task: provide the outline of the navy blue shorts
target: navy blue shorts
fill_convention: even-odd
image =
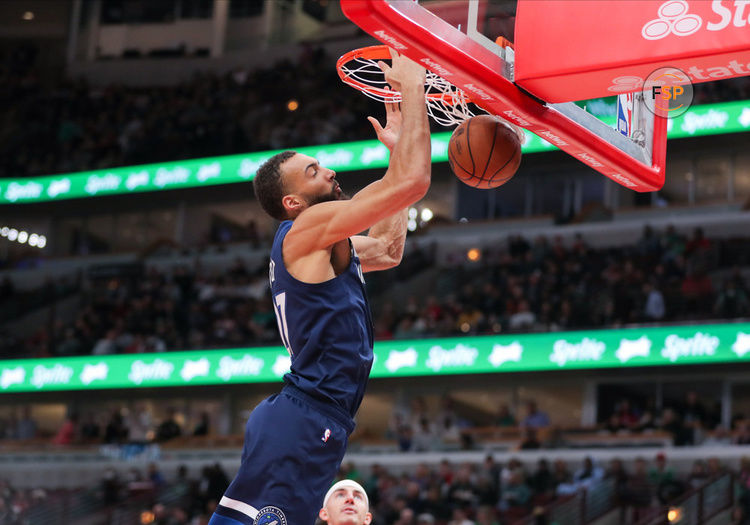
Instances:
[[[352,418],[337,407],[317,400],[288,384],[281,392],[262,401],[252,412],[247,422],[241,466],[237,475],[230,485],[210,521],[208,525],[272,525],[314,525],[326,492],[330,487],[337,473],[346,450],[348,437],[355,426]]]

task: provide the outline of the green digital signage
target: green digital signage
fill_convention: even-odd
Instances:
[[[0,204],[26,203],[197,187],[250,181],[261,164],[279,150],[237,155],[116,168],[86,172],[20,179],[0,179]],[[707,105],[695,106],[679,118],[668,120],[668,138],[674,138],[746,131],[750,129],[750,100]],[[388,150],[376,140],[364,141],[296,148],[300,152],[317,158],[321,164],[340,172],[386,167],[388,162]],[[432,135],[432,157],[434,162],[447,161],[447,150],[450,132],[441,132]],[[527,140],[522,149],[524,153],[554,150],[555,146],[527,131]],[[610,125],[614,125],[614,116],[604,116],[600,119]]]
[[[460,374],[567,370],[750,362],[750,323],[741,323],[533,334],[465,337],[377,342],[371,377],[376,378]],[[0,393],[204,385],[276,382],[289,370],[290,357],[283,347],[78,357],[0,361]]]

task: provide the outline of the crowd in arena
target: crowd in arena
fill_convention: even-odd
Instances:
[[[679,475],[665,454],[659,453],[654,458],[638,457],[630,465],[615,456],[603,462],[590,455],[579,461],[567,461],[552,457],[543,457],[534,463],[524,463],[515,457],[502,464],[489,454],[481,463],[452,463],[447,459],[435,464],[425,463],[399,470],[375,464],[365,471],[350,462],[343,465],[338,477],[360,481],[368,493],[374,525],[497,525],[511,523],[527,515],[543,516],[545,507],[585,490],[591,495],[611,497],[626,515],[637,518],[729,471],[717,457],[695,460],[689,473]],[[206,465],[197,472],[191,472],[183,465],[174,473],[166,473],[154,462],[146,468],[131,467],[125,475],[110,468],[105,471],[98,486],[82,489],[96,499],[96,508],[89,510],[114,519],[129,509],[144,523],[160,525],[205,525],[228,483],[229,477],[219,463]],[[10,525],[24,524],[35,510],[43,509],[54,496],[42,490],[18,489],[0,480],[0,522]],[[745,523],[750,499],[750,458],[743,458],[739,469],[735,474],[739,482],[733,523]]]
[[[369,99],[338,81],[332,58],[320,48],[305,47],[296,61],[282,60],[270,66],[249,71],[237,70],[225,74],[199,73],[188,81],[169,87],[90,86],[84,79],[64,79],[51,87],[40,81],[29,66],[22,75],[7,68],[0,70],[0,103],[10,109],[0,117],[0,136],[4,137],[0,152],[0,177],[18,177],[62,173],[248,152],[374,138],[373,130],[363,115],[376,115],[383,111]],[[293,99],[298,108],[292,112],[286,105]]]
[[[368,422],[351,437],[357,447],[367,446],[369,441],[391,443],[393,451],[408,452],[443,452],[461,450],[482,450],[493,443],[491,429],[503,435],[502,446],[511,450],[530,450],[575,448],[581,433],[619,437],[660,434],[667,437],[673,446],[722,447],[732,445],[750,445],[750,424],[742,412],[736,410],[729,427],[722,425],[718,403],[708,404],[693,391],[688,391],[683,400],[665,399],[659,409],[651,400],[644,405],[623,396],[611,409],[604,400],[600,401],[600,419],[594,427],[582,427],[574,420],[567,421],[558,417],[553,421],[534,399],[527,399],[522,407],[512,407],[505,403],[498,403],[493,412],[470,414],[458,408],[449,396],[442,397],[438,410],[429,410],[424,398],[418,396],[411,399],[408,407],[398,402],[394,403],[391,417],[383,434],[374,435]],[[28,405],[22,409],[0,414],[0,444],[31,443],[59,446],[74,445],[98,445],[135,446],[128,454],[142,451],[144,446],[154,443],[161,444],[175,439],[218,435],[208,411],[184,413],[170,406],[159,415],[142,402],[135,406],[101,410],[89,409],[82,413],[72,410],[59,423],[56,431],[43,430]],[[619,443],[606,441],[611,447]]]
[[[31,50],[0,68],[0,104],[8,109],[0,117],[0,177],[19,177],[83,171],[123,166],[374,138],[372,128],[363,116],[382,114],[378,104],[341,83],[335,72],[335,59],[320,48],[305,46],[296,61],[286,60],[250,71],[237,70],[224,74],[204,72],[183,83],[167,87],[90,86],[84,79],[65,79],[50,83],[39,79],[34,68],[35,53]],[[750,98],[750,80],[743,78],[694,85],[696,104]],[[290,111],[287,106],[292,99],[297,103],[296,110]]]
[[[383,291],[393,287],[392,278],[405,279],[436,264],[429,257],[412,255],[420,260],[419,268],[412,265],[383,274],[370,274],[376,340],[479,334],[537,332],[711,319],[732,319],[750,316],[750,291],[740,268],[749,260],[746,239],[707,239],[699,227],[689,238],[669,227],[660,233],[647,226],[636,245],[601,249],[589,247],[580,235],[568,246],[559,238],[539,237],[530,242],[519,236],[510,237],[506,246],[485,250],[479,262],[467,265],[464,251],[455,253],[455,260],[439,268],[430,288],[422,296],[417,289],[404,303],[391,301]],[[75,320],[66,324],[59,319],[27,339],[19,340],[6,330],[0,342],[0,354],[5,357],[95,355],[248,346],[278,343],[277,327],[270,301],[265,263],[251,269],[239,258],[229,270],[213,273],[195,267],[177,266],[170,271],[144,270],[142,275],[87,280]],[[15,302],[11,283],[0,301],[0,305]]]

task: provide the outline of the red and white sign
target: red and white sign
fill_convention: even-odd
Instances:
[[[685,71],[694,83],[750,75],[750,0],[573,0],[518,0],[515,34],[515,80],[518,85],[546,101],[561,102],[588,99],[639,90],[650,72],[660,67],[671,66]]]

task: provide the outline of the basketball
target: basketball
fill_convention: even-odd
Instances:
[[[480,115],[467,119],[455,129],[449,141],[448,156],[451,169],[460,180],[471,187],[486,189],[495,188],[507,182],[516,172],[521,162],[521,144],[517,133],[508,125],[491,115]]]

